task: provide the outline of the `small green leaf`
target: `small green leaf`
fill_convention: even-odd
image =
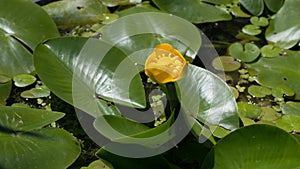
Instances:
[[[250,43],[246,43],[244,46],[240,43],[234,43],[230,45],[229,49],[229,53],[231,56],[244,62],[251,62],[255,60],[260,54],[260,49],[254,44]]]
[[[234,58],[229,56],[219,56],[221,57],[216,57],[212,62],[212,66],[217,70],[225,71],[227,72],[231,72],[239,69],[241,65],[242,64],[234,60]]]
[[[262,32],[259,26],[250,24],[249,25],[245,25],[242,29],[242,32],[246,34],[255,36],[256,35],[260,34]]]
[[[261,15],[264,9],[264,1],[262,0],[239,0],[239,1],[243,6],[244,7],[252,14],[257,16]]]
[[[283,98],[285,96],[294,96],[295,94],[295,92],[290,88],[285,85],[278,85],[280,86],[276,86],[275,88],[272,88],[272,95],[276,98]]]
[[[272,45],[266,45],[264,46],[260,49],[262,57],[276,57],[281,55],[281,52],[283,52],[283,49],[276,47]]]
[[[237,103],[238,107],[238,110],[241,117],[245,117],[253,119],[256,119],[260,116],[262,111],[261,108],[257,106],[252,104],[248,104],[247,102],[239,102]]]
[[[283,129],[288,132],[293,132],[291,131],[300,132],[300,116],[298,116],[291,114],[285,114],[287,115],[283,115],[282,118],[278,119],[276,122],[276,126],[277,126]]]
[[[283,105],[282,109],[282,113],[285,114],[292,114],[298,116],[300,116],[300,103],[298,102],[285,102],[287,103]]]
[[[262,26],[263,27],[268,25],[269,23],[267,18],[263,17],[260,17],[254,16],[250,18],[250,22],[254,25],[258,26]]]
[[[36,78],[34,76],[27,74],[20,74],[13,77],[13,78],[15,86],[20,87],[24,87],[28,86],[32,84],[36,81]]]
[[[271,89],[268,88],[263,86],[253,85],[248,88],[248,93],[252,95],[253,97],[257,97],[261,98],[266,96],[267,95],[271,95],[272,93]]]

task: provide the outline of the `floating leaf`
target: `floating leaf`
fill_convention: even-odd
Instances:
[[[273,88],[272,89],[272,95],[276,98],[283,98],[289,96],[294,96],[295,94],[295,92],[290,88],[284,85],[280,85],[278,86],[277,86]]]
[[[258,26],[262,26],[263,27],[268,25],[269,24],[268,19],[264,17],[259,17],[255,16],[250,18],[250,22],[254,25]]]
[[[269,107],[264,107],[260,108],[262,109],[260,120],[261,121],[268,121],[272,122],[276,120],[281,117],[281,114],[277,112],[273,109]]]
[[[248,93],[252,95],[253,97],[257,97],[261,98],[266,96],[267,95],[271,95],[272,93],[271,89],[268,88],[263,86],[253,85],[248,88]]]
[[[108,9],[97,0],[66,0],[62,1],[58,1],[50,3],[44,6],[43,7],[52,18],[55,22],[58,27],[61,28],[69,28],[74,27],[78,25],[84,25],[98,23],[101,21],[105,19],[104,13],[109,13]]]
[[[115,111],[110,111],[114,106],[107,107],[106,103],[101,102],[95,96],[103,98],[113,102],[135,107],[144,108],[146,103],[144,89],[137,69],[134,64],[129,60],[123,52],[109,44],[97,39],[78,38],[71,37],[67,38],[59,38],[50,40],[38,46],[34,53],[35,66],[39,76],[47,86],[52,91],[58,96],[69,103],[79,108],[93,116],[96,117],[102,114],[109,114]],[[105,109],[98,109],[102,107],[106,107]]]
[[[298,116],[291,114],[285,114],[287,115],[283,115],[282,118],[278,119],[276,122],[276,126],[277,126],[283,129],[288,132],[293,132],[291,131],[300,132],[300,116]]]
[[[258,168],[263,169],[292,169],[296,168],[300,166],[300,159],[299,155],[300,151],[300,145],[297,139],[293,136],[279,128],[268,125],[261,124],[257,125],[252,125],[241,128],[231,133],[218,142],[211,151],[206,157],[204,163],[201,168],[204,169],[229,169],[233,168],[250,169]]]
[[[225,10],[206,3],[205,4],[203,0],[194,1],[196,0],[153,0],[153,1],[161,10],[166,11],[173,14],[186,19],[193,23],[198,23],[213,22],[225,20],[231,20],[232,18],[230,14]],[[218,1],[211,1],[205,0],[206,2],[222,4],[226,4],[225,0],[224,2]]]
[[[298,19],[294,19],[296,15],[297,16],[300,16],[300,10],[296,10],[300,5],[300,1],[298,0],[285,0],[283,5],[274,17],[273,22],[270,22],[270,25],[266,31],[265,35],[267,40],[276,43],[275,45],[280,47],[283,48],[287,49],[292,47],[298,43],[300,39],[300,23]]]
[[[0,106],[2,106],[6,105],[6,100],[9,96],[11,91],[12,86],[12,82],[10,81],[6,82],[8,83],[0,83]]]
[[[239,96],[239,91],[235,88],[231,86],[230,87],[230,88],[236,100]]]
[[[264,9],[264,1],[262,0],[239,0],[239,1],[243,6],[244,7],[252,14],[257,16],[261,15]]]
[[[120,11],[116,11],[116,15],[117,14],[121,17],[128,15],[139,13],[146,12],[163,12],[159,10],[151,5],[150,5],[148,1],[146,1],[140,4],[137,4],[136,6],[125,9]]]
[[[234,43],[230,45],[229,49],[229,53],[231,56],[244,62],[251,62],[255,60],[260,54],[260,49],[254,44],[250,43],[246,43],[244,46],[240,43]]]
[[[241,117],[245,117],[253,119],[257,119],[261,114],[262,111],[260,107],[257,106],[252,104],[248,104],[247,102],[239,102],[237,103],[238,107],[238,111]]]
[[[294,114],[292,115],[300,116],[300,103],[296,102],[285,102],[287,103],[283,105],[282,109],[282,113],[285,114]]]
[[[106,6],[110,7],[114,7],[118,5],[131,5],[135,4],[140,3],[143,1],[141,0],[102,0],[101,2]]]
[[[272,45],[266,45],[264,46],[260,49],[262,57],[276,57],[281,55],[281,52],[283,52],[283,49],[276,47]]]
[[[242,10],[241,11],[241,7],[239,6],[232,6],[234,7],[230,7],[230,9],[229,9],[232,14],[233,15],[237,17],[244,17],[247,18],[252,16],[250,15],[249,15]]]
[[[229,72],[234,71],[239,69],[241,65],[242,64],[234,60],[234,58],[229,56],[222,56],[220,57],[216,57],[212,62],[212,66],[217,70],[219,70]]]
[[[247,67],[252,71],[250,71],[252,76],[256,76],[255,80],[260,84],[263,86],[265,86],[270,88],[274,88],[281,85],[284,85],[292,89],[295,93],[295,98],[296,100],[300,100],[300,88],[299,84],[300,74],[299,75],[300,69],[300,62],[299,58],[300,52],[292,51],[286,51],[287,55],[283,57],[267,58],[261,58],[258,62],[251,64],[247,64]]]
[[[0,21],[0,49],[1,53],[0,60],[0,72],[1,76],[5,76],[11,78],[18,74],[29,73],[33,72],[34,68],[32,60],[32,56],[31,52],[38,44],[46,39],[59,36],[57,29],[54,23],[44,10],[37,5],[30,1],[18,0],[1,0],[0,3],[1,8],[0,13],[1,18]]]
[[[282,6],[284,2],[284,0],[264,0],[265,3],[268,8],[269,9],[273,12],[277,12]]]
[[[246,34],[255,36],[256,35],[260,34],[262,32],[259,26],[250,24],[248,25],[247,25],[242,28],[242,32]]]
[[[15,86],[20,87],[24,87],[28,86],[32,84],[36,81],[36,78],[34,76],[27,74],[20,74],[13,77],[13,78]]]

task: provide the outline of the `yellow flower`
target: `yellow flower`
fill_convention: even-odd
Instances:
[[[166,44],[161,44],[156,46],[154,50],[148,57],[145,64],[145,74],[155,81],[162,84],[170,82],[174,82],[184,77],[186,72],[186,67],[187,63],[185,59],[178,50],[175,49],[169,44],[164,43]]]

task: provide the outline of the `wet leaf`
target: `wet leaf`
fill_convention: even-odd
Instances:
[[[298,154],[300,153],[300,145],[297,139],[293,136],[279,128],[273,126],[261,124],[257,125],[252,125],[241,128],[232,132],[217,143],[208,155],[206,156],[204,164],[202,165],[202,169],[232,169],[233,167],[236,169],[252,169],[256,168],[265,169],[292,169],[296,168],[300,166],[300,158]]]
[[[292,114],[298,116],[300,116],[300,103],[298,102],[285,102],[287,103],[283,105],[282,109],[282,113],[285,114]]]
[[[237,103],[238,107],[238,111],[241,117],[245,117],[253,119],[257,119],[261,114],[262,111],[260,107],[257,106],[252,104],[248,104],[247,102],[239,102]]]
[[[300,74],[299,75],[300,69],[300,62],[299,58],[300,52],[296,51],[286,51],[286,55],[282,57],[268,58],[260,58],[258,62],[251,64],[247,64],[247,66],[250,70],[252,76],[256,76],[255,80],[261,85],[264,86],[271,88],[274,88],[281,85],[284,85],[292,89],[295,93],[295,98],[296,100],[300,100],[300,88],[299,84]]]
[[[271,89],[268,88],[263,86],[255,85],[253,85],[248,88],[248,93],[252,95],[253,97],[257,97],[261,98],[267,96],[267,95],[271,95],[272,93]]]
[[[295,19],[296,16],[300,16],[300,10],[297,10],[298,6],[300,6],[300,1],[298,0],[285,0],[284,4],[276,14],[272,22],[270,22],[270,25],[266,31],[265,35],[267,40],[276,43],[275,45],[280,47],[283,48],[287,49],[292,47],[298,43],[300,39],[300,23],[298,19]]]
[[[167,12],[178,16],[188,20],[193,23],[199,23],[212,22],[226,20],[231,20],[231,16],[228,11],[225,10],[206,3],[205,4],[203,0],[194,1],[196,0],[153,0],[154,3],[162,10]],[[214,3],[223,4],[230,1],[211,1],[206,0],[206,2]]]
[[[300,116],[298,116],[291,114],[287,114],[285,115],[284,115],[279,119],[276,121],[276,126],[277,126],[283,129],[288,132],[293,132],[291,131],[300,132]]]
[[[239,69],[241,65],[239,62],[235,61],[233,57],[227,56],[223,56],[219,57],[216,57],[212,62],[212,66],[217,70],[219,70],[229,72],[234,71]]]
[[[260,54],[260,49],[254,44],[250,43],[246,43],[244,46],[240,43],[235,43],[231,44],[228,50],[229,50],[229,54],[233,57],[240,60],[244,62],[251,62],[258,58],[258,57]]]
[[[284,50],[280,48],[276,47],[273,45],[266,45],[264,46],[260,49],[262,57],[276,57],[281,55],[281,52],[285,51]]]
[[[264,1],[262,0],[239,0],[239,1],[243,6],[245,8],[252,14],[257,16],[261,15],[264,9]]]
[[[71,28],[76,26],[79,25],[84,25],[98,23],[103,20],[105,20],[105,16],[102,14],[107,13],[109,13],[108,9],[97,0],[65,0],[63,1],[58,1],[50,3],[44,6],[43,7],[52,18],[55,22],[58,27],[63,29],[67,28]]]
[[[13,79],[15,86],[20,87],[24,87],[28,86],[32,84],[36,81],[36,79],[33,75],[25,74],[21,74],[14,76]]]
[[[254,25],[258,26],[262,26],[263,27],[268,25],[269,24],[268,19],[264,17],[259,17],[255,16],[250,18],[250,22]]]
[[[259,26],[250,24],[248,25],[247,25],[242,28],[242,32],[246,34],[255,36],[256,35],[260,34],[262,32]]]

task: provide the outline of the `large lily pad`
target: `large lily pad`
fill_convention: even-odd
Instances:
[[[117,20],[111,24],[104,26],[101,30],[103,40],[111,44],[115,45],[128,55],[132,55],[129,57],[138,63],[144,65],[146,59],[153,50],[155,46],[161,43],[169,43],[183,54],[188,57],[194,59],[201,45],[201,36],[198,29],[192,24],[186,20],[176,16],[170,15],[165,13],[149,12],[142,12],[144,13],[139,13],[122,17]]]
[[[276,43],[277,46],[287,49],[290,48],[298,43],[300,39],[300,23],[298,19],[295,19],[296,16],[300,16],[300,11],[296,9],[300,6],[300,1],[296,0],[285,0],[284,4],[276,14],[273,20],[268,28],[266,32],[266,39],[269,41]]]
[[[236,168],[251,169],[255,168],[264,169],[291,169],[296,168],[300,166],[300,145],[296,138],[283,130],[273,126],[265,125],[252,125],[239,129],[231,133],[218,142],[210,153],[206,158],[205,163],[202,167],[202,169],[227,169]]]
[[[0,136],[1,142],[0,146],[1,150],[0,155],[0,168],[14,168],[18,169],[29,168],[38,168],[53,169],[51,168],[63,169],[73,163],[80,153],[80,146],[76,139],[69,133],[61,129],[55,128],[40,128],[60,118],[65,114],[62,113],[28,108],[6,107],[0,107]]]
[[[193,23],[199,23],[212,22],[226,20],[231,20],[231,16],[229,12],[221,8],[219,8],[204,2],[207,2],[217,4],[224,4],[231,3],[231,1],[229,0],[224,1],[216,0],[196,0],[198,1],[192,0],[153,0],[154,3],[162,10],[168,12],[186,19]]]
[[[243,46],[242,44],[237,42],[238,43],[235,43],[231,44],[229,48],[229,52],[231,56],[244,62],[251,62],[255,60],[260,54],[260,50],[256,45],[251,43],[247,43]]]
[[[31,73],[34,69],[32,61],[32,57],[30,51],[34,49],[37,44],[48,38],[52,37],[59,36],[58,32],[54,23],[44,10],[37,5],[32,2],[28,1],[20,0],[2,0],[0,3],[1,8],[0,13],[1,18],[0,21],[0,48],[1,52],[0,63],[0,74],[5,75],[12,78],[14,75],[24,73]]]
[[[260,84],[267,87],[272,88],[274,88],[278,86],[284,85],[294,90],[295,94],[295,99],[298,100],[300,99],[300,88],[299,84],[300,74],[299,75],[300,69],[299,71],[300,59],[299,61],[300,52],[292,51],[287,51],[287,54],[284,56],[280,56],[273,58],[262,58],[257,62],[252,64],[248,64],[247,67],[249,67],[252,71],[252,75],[256,76],[256,81]]]
[[[180,97],[181,105],[183,109],[187,114],[188,117],[196,117],[200,121],[212,125],[217,125],[232,130],[238,128],[239,124],[238,119],[237,106],[233,95],[230,88],[218,77],[212,73],[208,71],[193,65],[188,65],[188,71],[186,77],[181,80],[177,81],[177,92]]]
[[[47,12],[53,19],[59,28],[67,28],[74,27],[78,25],[82,25],[98,23],[103,20],[105,19],[104,13],[109,13],[108,9],[100,2],[97,0],[63,0],[65,1],[61,1],[53,2],[47,5],[43,6],[43,7]]]
[[[97,97],[105,99],[117,103],[129,106],[143,108],[145,105],[145,94],[139,73],[134,64],[130,60],[126,59],[126,55],[119,50],[104,42],[96,39],[78,38],[58,38],[46,42],[38,46],[34,53],[35,66],[40,78],[47,86],[52,91],[58,96],[69,103],[96,117],[102,114],[111,114],[112,111],[106,110],[98,110],[99,108],[108,106],[101,104],[107,104],[100,101]]]
[[[277,12],[282,6],[284,2],[284,0],[264,0],[265,4],[268,8],[269,9],[273,12]]]

